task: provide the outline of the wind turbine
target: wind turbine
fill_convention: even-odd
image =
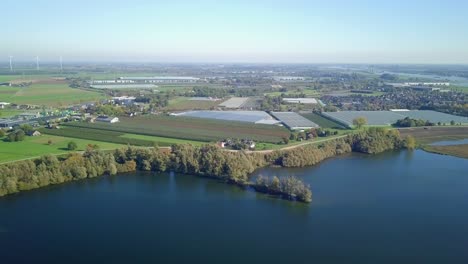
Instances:
[[[39,70],[39,58],[40,57],[36,56],[36,70]]]
[[[61,55],[60,57],[60,69],[62,73],[63,71],[63,59]]]
[[[13,58],[10,54],[9,59],[10,71],[13,71],[12,61],[12,57]]]

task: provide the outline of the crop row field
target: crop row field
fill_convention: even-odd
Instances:
[[[245,138],[255,140],[261,142],[276,143],[281,142],[283,137],[289,137],[289,132],[286,128],[282,127],[267,125],[254,124],[243,122],[214,120],[208,119],[184,117],[164,116],[141,116],[139,117],[122,117],[119,123],[110,124],[104,123],[86,123],[80,122],[68,123],[67,126],[79,128],[92,128],[101,130],[144,135],[208,142],[212,142],[227,138]]]
[[[104,130],[82,127],[70,127],[64,126],[60,129],[41,129],[40,131],[44,134],[66,137],[83,139],[106,142],[110,143],[127,145],[138,146],[152,146],[157,145],[166,147],[175,144],[187,143],[194,144],[201,143],[192,141],[150,136],[131,134],[121,132]]]

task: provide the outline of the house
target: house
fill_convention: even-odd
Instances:
[[[100,122],[113,123],[119,122],[119,118],[117,117],[102,116],[98,116],[95,120],[96,122]]]
[[[28,132],[28,134],[26,135],[31,136],[40,136],[41,134],[39,131],[35,130],[34,131]]]
[[[225,148],[226,146],[226,142],[222,141],[221,141],[217,143],[218,146],[222,148]]]

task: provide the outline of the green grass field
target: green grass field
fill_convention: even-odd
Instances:
[[[97,92],[87,91],[71,88],[69,87],[67,83],[53,83],[49,84],[33,84],[27,87],[0,87],[0,101],[2,101],[19,104],[47,105],[48,106],[63,106],[76,103],[94,101],[105,98],[103,97],[105,96]]]
[[[328,128],[345,129],[345,127],[337,123],[322,116],[318,114],[312,113],[302,113],[304,114],[300,114],[318,125],[323,128]]]
[[[49,135],[42,135],[35,137],[26,137],[24,141],[18,142],[7,142],[1,139],[0,140],[0,163],[24,159],[36,157],[47,154],[65,154],[71,152],[66,149],[68,142],[73,141],[77,143],[78,147],[77,151],[81,151],[85,150],[88,144],[97,144],[102,150],[113,149],[126,146],[125,145],[109,143],[99,141],[87,140]],[[51,145],[47,144],[49,140],[53,141]]]
[[[113,124],[97,123],[68,123],[67,126],[87,128],[93,128],[104,131],[108,131],[172,138],[209,142],[227,138],[247,138],[262,142],[276,143],[282,141],[282,137],[289,137],[289,132],[286,128],[268,125],[261,125],[244,122],[236,122],[197,118],[165,116],[141,116],[132,118],[124,117],[120,118],[121,122]]]
[[[312,97],[316,97],[320,96],[320,94],[319,92],[315,90],[306,89],[302,91],[300,91],[292,90],[284,92],[278,92],[280,91],[275,92],[271,92],[263,94],[266,96],[279,96],[283,94],[285,94],[286,98],[288,96],[299,96],[300,94],[304,94],[307,96]]]
[[[19,80],[26,82],[33,80],[39,80],[48,79],[52,77],[51,75],[39,75],[41,74],[33,75],[25,75],[20,74],[16,75],[0,75],[0,82],[8,82],[12,81]]]

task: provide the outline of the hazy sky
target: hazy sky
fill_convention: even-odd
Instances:
[[[111,0],[1,0],[1,7],[3,24],[1,28],[0,55],[7,59],[10,54],[17,59],[31,59],[37,55],[43,60],[53,60],[62,55],[65,60],[181,62],[241,62],[362,63],[468,63],[468,1],[458,0],[423,1],[415,0],[348,0],[303,1],[289,0],[280,1],[247,0],[216,1],[138,0],[125,1]]]

